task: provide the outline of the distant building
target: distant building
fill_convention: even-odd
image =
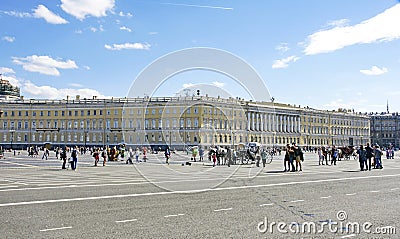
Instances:
[[[374,144],[378,144],[384,147],[394,146],[396,148],[400,148],[400,114],[396,112],[397,113],[389,113],[387,109],[387,112],[379,113],[370,113],[371,121],[371,142]]]
[[[283,147],[287,144],[295,142],[299,145],[306,147],[314,147],[332,145],[341,146],[365,144],[370,141],[370,116],[346,110],[330,111],[270,102],[254,102],[241,99],[201,96],[141,98],[81,99],[78,95],[75,99],[53,100],[35,100],[31,99],[7,100],[0,101],[0,108],[3,113],[0,119],[0,145],[6,147],[25,148],[30,145],[42,145],[49,142],[54,146],[97,146],[125,144],[134,147],[145,145],[153,147],[163,147],[167,145],[173,148],[181,149],[187,146],[200,145],[207,147],[211,145],[231,146],[252,141],[258,142],[269,147]]]
[[[0,82],[0,100],[6,100],[19,99],[20,97],[20,90],[18,87],[12,86],[9,82],[9,81],[1,79]]]

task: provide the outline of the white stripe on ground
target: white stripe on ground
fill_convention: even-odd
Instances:
[[[137,219],[129,219],[125,220],[115,221],[117,223],[121,223],[132,222],[137,221]]]
[[[225,208],[221,209],[215,209],[214,212],[227,211],[232,210],[232,208]]]
[[[323,199],[327,199],[332,197],[330,196],[323,196],[319,198]]]
[[[275,204],[271,203],[268,203],[270,204],[261,204],[260,207],[267,206],[271,206]]]
[[[304,200],[294,200],[289,202],[293,203],[300,202],[304,202]]]
[[[399,190],[399,188],[391,188],[393,189],[389,189],[392,191]]]
[[[349,193],[344,195],[348,196],[352,196],[358,194],[356,193]]]
[[[164,216],[164,218],[175,217],[182,216],[185,214],[171,214],[173,215],[168,215]]]
[[[30,165],[26,164],[22,164],[13,162],[2,161],[2,163],[16,165],[21,166],[35,168],[39,166]]]
[[[41,232],[52,231],[58,230],[71,229],[72,228],[70,225],[69,227],[65,227],[55,228],[44,229],[40,230]]]
[[[213,188],[193,190],[181,191],[154,192],[135,194],[112,195],[106,196],[99,196],[76,198],[56,199],[36,201],[14,202],[10,203],[6,203],[0,204],[0,207],[14,206],[25,205],[42,204],[53,203],[65,202],[82,201],[104,199],[113,199],[118,198],[137,197],[150,196],[161,195],[186,194],[204,192],[224,191],[229,190],[235,190],[256,188],[271,187],[277,186],[296,185],[309,184],[331,182],[337,182],[349,180],[354,180],[374,178],[378,178],[399,177],[400,174],[396,174],[392,175],[375,175],[358,177],[342,178],[324,179],[318,180],[302,181],[298,181],[279,183],[259,185],[238,186],[232,187]]]

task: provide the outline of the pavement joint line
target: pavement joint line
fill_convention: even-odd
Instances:
[[[332,197],[330,196],[323,196],[319,198],[323,199],[327,199]]]
[[[124,220],[114,221],[117,223],[121,223],[132,222],[137,221],[137,219],[126,219],[128,220]]]
[[[299,185],[313,183],[334,182],[350,180],[354,180],[374,178],[400,177],[400,174],[394,174],[390,175],[375,175],[355,177],[342,178],[336,178],[316,180],[296,181],[289,182],[268,184],[240,186],[217,188],[200,189],[181,191],[172,191],[152,192],[144,193],[128,194],[114,195],[100,196],[86,197],[74,198],[54,199],[35,201],[26,201],[18,202],[4,203],[0,204],[0,207],[27,205],[41,204],[54,203],[65,202],[82,201],[104,199],[108,199],[123,198],[132,197],[155,196],[162,195],[185,194],[198,193],[219,191],[243,189],[271,187],[276,186]]]
[[[57,230],[72,229],[72,226],[69,226],[67,227],[54,228],[44,229],[40,230],[40,232],[53,231]]]
[[[22,166],[30,168],[36,168],[40,166],[38,166],[30,165],[17,163],[13,162],[2,161],[2,163],[15,165]]]
[[[379,193],[381,191],[377,190],[373,190],[369,192],[373,193]]]
[[[398,188],[393,188],[389,190],[394,191],[399,190],[399,188]]]
[[[270,204],[261,204],[260,207],[267,206],[271,206],[275,204],[271,203],[268,203]]]
[[[9,185],[7,186],[0,186],[0,189],[13,188],[17,187],[19,186],[13,185]]]
[[[300,202],[304,202],[306,200],[294,200],[289,202],[293,203]]]
[[[167,215],[163,217],[165,218],[174,217],[183,216],[186,214],[170,214],[172,215]]]
[[[232,208],[224,208],[220,209],[215,209],[214,212],[227,211],[232,210]]]
[[[356,193],[348,193],[344,195],[348,196],[352,196],[358,194]]]

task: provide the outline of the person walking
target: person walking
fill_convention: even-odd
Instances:
[[[366,151],[363,146],[364,145],[360,145],[360,147],[357,151],[357,153],[359,156],[360,171],[364,171],[364,166],[366,163]],[[367,170],[366,168],[365,170]]]
[[[134,156],[134,154],[132,148],[130,147],[128,151],[128,158],[127,156],[126,164],[129,164],[127,163],[132,164],[133,164],[132,160]]]
[[[371,170],[372,163],[371,163],[373,155],[374,157],[373,153],[374,149],[372,147],[371,148],[369,143],[368,142],[365,148],[366,152],[366,158],[368,161],[368,162],[366,161],[365,165],[367,170]]]
[[[165,155],[166,160],[166,164],[168,164],[169,166],[169,161],[171,154],[169,147],[167,146],[164,153]]]
[[[322,149],[321,147],[318,147],[317,152],[318,153],[319,165],[322,165],[320,164],[324,165],[324,160],[323,162],[324,158],[323,154]]]
[[[107,154],[107,150],[104,148],[102,151],[102,155],[101,155],[103,159],[103,166],[107,165],[106,164]]]

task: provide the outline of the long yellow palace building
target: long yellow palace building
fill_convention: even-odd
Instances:
[[[179,149],[193,145],[202,145],[206,147],[210,145],[230,146],[251,141],[255,141],[267,146],[281,147],[289,143],[295,142],[299,145],[312,147],[332,145],[341,146],[365,144],[370,141],[370,119],[368,115],[351,112],[346,110],[332,111],[320,110],[292,105],[269,102],[255,102],[232,98],[226,99],[206,96],[141,98],[83,99],[77,96],[73,99],[56,100],[8,99],[0,101],[0,145],[4,148],[13,148],[24,149],[31,145],[41,145],[48,143],[54,146],[97,146],[125,144],[134,147],[146,145],[153,147],[163,147],[167,145],[173,148]]]

